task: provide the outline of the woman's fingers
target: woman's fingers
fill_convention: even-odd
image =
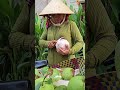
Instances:
[[[69,50],[60,48],[59,50],[60,54],[64,55],[68,55],[69,54]]]
[[[54,45],[55,46],[57,42],[56,40],[52,40],[52,42]]]
[[[52,48],[55,47],[55,46],[57,42],[57,40],[53,40],[48,43],[48,48]]]
[[[54,46],[53,42],[50,41],[48,44],[49,49],[50,48],[53,48]]]
[[[57,43],[57,40],[52,40],[53,43]]]
[[[61,48],[56,50],[58,51],[57,52],[63,55],[64,55],[64,54]]]

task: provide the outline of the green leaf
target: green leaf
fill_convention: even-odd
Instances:
[[[30,65],[30,62],[25,62],[23,63],[22,63],[17,66],[17,70],[20,71],[20,69],[21,69]]]
[[[1,55],[0,58],[0,64],[1,64],[5,63],[6,57],[5,55]]]
[[[31,57],[33,55],[29,52],[25,52],[20,59],[19,64],[23,63],[26,59]]]
[[[117,9],[120,10],[120,0],[110,0],[111,4]]]
[[[70,5],[70,8],[73,12],[74,10],[74,9],[72,5]]]
[[[120,2],[119,0],[110,0],[109,3],[110,7],[112,8],[112,12],[110,11],[109,11],[111,14],[110,18],[112,19],[113,24],[116,24],[118,22],[120,24],[119,18],[120,8],[119,6]]]
[[[42,55],[43,56],[48,54],[48,52],[43,52]]]
[[[6,76],[6,80],[8,81],[13,80],[13,78],[12,74],[8,73]]]
[[[10,6],[9,0],[1,0],[0,5],[0,12],[2,13],[6,16],[13,18],[14,14],[13,10]]]

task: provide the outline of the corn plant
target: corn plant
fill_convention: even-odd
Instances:
[[[84,37],[85,35],[85,28],[86,30],[85,23],[85,11],[83,9],[82,5],[80,4],[77,12],[71,4],[70,6],[71,10],[75,11],[74,12],[74,14],[70,15],[69,20],[70,20],[74,21],[77,25],[77,26],[80,31],[82,36]]]
[[[1,74],[0,78],[2,79],[0,80],[15,80],[24,79],[26,78],[27,80],[28,74],[26,71],[28,70],[28,72],[30,67],[30,63],[29,61],[32,55],[30,52],[21,51],[18,56],[18,53],[15,52],[18,52],[14,49],[12,50],[7,47],[4,48],[0,48],[0,58],[2,61],[0,63],[2,67],[1,68],[2,72],[0,72]]]
[[[41,18],[37,15],[35,17],[35,30],[36,44],[35,48],[36,56],[36,60],[46,60],[47,59],[48,49],[46,48],[40,48],[39,43],[39,39],[41,36],[43,32],[46,28],[46,20]]]

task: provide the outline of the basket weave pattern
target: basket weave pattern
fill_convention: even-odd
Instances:
[[[54,68],[62,68],[69,67],[75,69],[80,69],[80,75],[85,75],[85,60],[83,58],[77,59],[73,58],[75,59],[67,60],[63,61],[59,63],[52,66]]]

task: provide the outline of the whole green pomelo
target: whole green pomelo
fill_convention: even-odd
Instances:
[[[59,70],[55,69],[53,69],[53,72],[51,76],[50,77],[52,78],[53,82],[60,80],[62,78],[60,73]]]
[[[68,84],[67,90],[85,90],[85,82],[83,81],[83,77],[79,76],[76,76],[72,78],[71,79]]]
[[[35,90],[39,90],[40,86],[41,86],[44,79],[45,78],[39,78],[35,80]]]
[[[55,90],[67,90],[67,86],[63,85],[56,87]]]
[[[45,83],[47,80],[48,82],[49,78],[45,78],[45,79],[42,77],[43,78],[39,78],[35,80],[35,83],[39,82],[43,82],[43,79]]]
[[[44,78],[39,78],[35,80],[35,85],[38,83],[44,82],[43,81]]]
[[[45,84],[38,89],[40,90],[54,90],[54,86],[51,84]]]
[[[38,70],[39,69],[35,69],[35,79],[40,78],[38,77],[42,77],[42,76]]]
[[[43,80],[42,78],[39,78],[35,80],[35,90],[39,90],[41,83]]]
[[[74,69],[72,68],[64,68],[62,74],[62,78],[65,80],[70,80],[74,75]]]
[[[43,84],[41,83],[48,83],[46,82],[50,79],[48,78],[43,79],[45,78],[39,78],[35,80],[35,86],[39,84],[38,83],[41,85]],[[44,82],[43,81],[44,79]]]
[[[42,68],[41,69],[41,73],[44,75],[48,73],[49,67],[47,66]]]

